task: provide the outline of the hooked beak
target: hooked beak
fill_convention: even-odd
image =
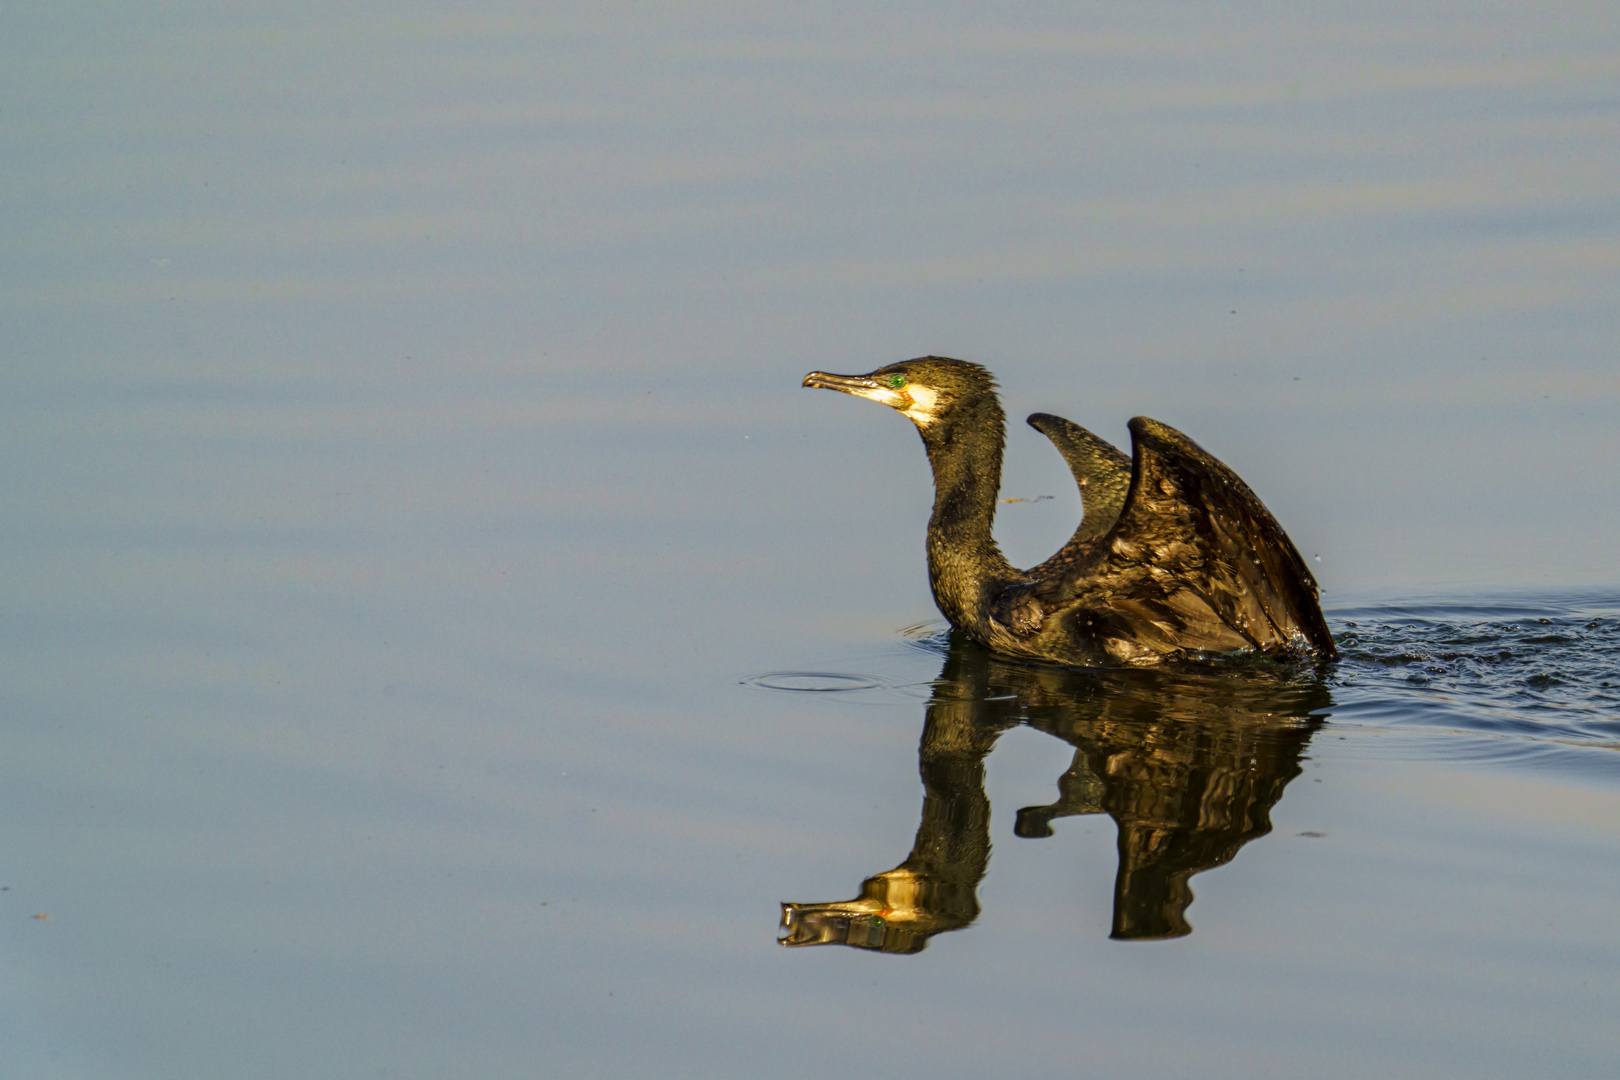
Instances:
[[[912,400],[910,395],[886,386],[878,380],[865,376],[846,376],[814,371],[804,377],[802,385],[809,388],[826,388],[869,399],[903,411],[910,406]]]

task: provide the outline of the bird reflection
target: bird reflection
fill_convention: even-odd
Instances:
[[[859,895],[848,901],[782,904],[782,945],[840,944],[895,953],[919,952],[935,934],[967,927],[980,913],[976,890],[988,867],[990,808],[984,789],[984,760],[1001,733],[1022,722],[1075,746],[1072,764],[1057,780],[1055,801],[1018,810],[1014,833],[1029,840],[1052,836],[1054,820],[1075,815],[1108,813],[1117,823],[1119,858],[1110,937],[1123,940],[1165,939],[1189,934],[1190,877],[1231,861],[1244,844],[1271,831],[1270,814],[1288,782],[1301,773],[1300,758],[1332,701],[1325,685],[1274,668],[1242,667],[1218,673],[1155,671],[1084,672],[1003,662],[953,632],[943,669],[934,685],[919,746],[919,768],[925,791],[920,825],[911,853],[899,866],[864,880]]]

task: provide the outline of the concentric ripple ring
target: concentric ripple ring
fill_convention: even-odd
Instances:
[[[840,692],[881,688],[885,683],[877,677],[865,675],[824,672],[782,671],[758,674],[741,680],[742,684],[780,691],[799,692]]]

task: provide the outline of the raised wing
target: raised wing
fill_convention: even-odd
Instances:
[[[1027,595],[1039,604],[1038,618],[1047,625],[1056,616],[1124,662],[1151,660],[1176,651],[1223,651],[1248,648],[1271,652],[1310,649],[1326,660],[1338,655],[1319,608],[1317,584],[1288,536],[1248,486],[1232,471],[1178,430],[1142,416],[1130,421],[1135,454],[1132,482],[1116,523],[1085,555],[1034,582]]]
[[[1132,460],[1111,444],[1080,426],[1053,414],[1035,413],[1027,417],[1027,423],[1050,439],[1070,468],[1082,496],[1083,519],[1063,550],[1049,562],[1054,562],[1071,549],[1087,548],[1115,524],[1125,503],[1132,475]]]

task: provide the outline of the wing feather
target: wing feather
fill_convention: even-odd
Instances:
[[[1031,592],[1047,615],[1080,621],[1116,658],[1129,662],[1176,649],[1220,651],[1243,648],[1277,651],[1307,647],[1329,660],[1337,653],[1319,608],[1316,582],[1286,533],[1249,487],[1232,471],[1178,430],[1142,416],[1129,422],[1135,452],[1132,479],[1117,520],[1081,557],[1061,565],[1060,554],[1046,563],[1058,572],[1037,578]]]
[[[1051,414],[1033,413],[1026,422],[1049,439],[1068,465],[1081,494],[1083,517],[1074,533],[1061,549],[1040,566],[1029,571],[1030,577],[1041,578],[1077,563],[1117,521],[1126,499],[1132,476],[1132,459],[1096,434],[1066,419]]]

